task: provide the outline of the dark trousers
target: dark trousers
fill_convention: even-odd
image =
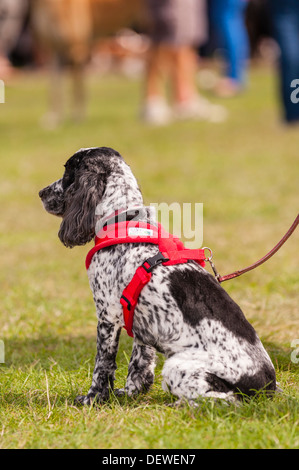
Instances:
[[[292,122],[299,121],[299,103],[293,102],[298,100],[291,100],[295,90],[291,87],[292,81],[294,87],[294,80],[299,78],[299,0],[269,0],[269,8],[271,12],[274,32],[274,36],[281,50],[281,54],[279,64],[280,88],[280,92],[283,110],[284,119],[288,122]]]

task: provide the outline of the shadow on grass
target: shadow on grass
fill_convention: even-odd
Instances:
[[[53,367],[53,361],[59,365],[61,369],[68,370],[76,370],[84,364],[89,361],[93,363],[96,352],[96,340],[95,336],[87,336],[82,335],[65,337],[51,334],[34,339],[27,338],[21,339],[13,336],[5,341],[5,366],[21,367],[30,365],[38,361],[41,366],[46,369]],[[280,370],[297,371],[299,366],[291,360],[292,349],[284,347],[275,343],[265,341],[263,343],[275,366],[277,365]],[[130,358],[133,341],[124,334],[121,336],[118,355],[118,360],[127,364]],[[158,366],[163,360],[163,356],[158,353]]]
[[[263,344],[265,348],[270,356],[273,363],[276,369],[278,367],[280,371],[298,372],[298,363],[292,362],[291,355],[293,350],[291,348],[287,348],[272,342],[263,341]]]
[[[235,418],[245,418],[252,421],[256,419],[261,420],[272,417],[276,420],[279,418],[298,419],[298,398],[289,394],[276,394],[271,397],[263,393],[259,393],[255,396],[241,400],[237,403],[229,403],[221,399],[205,398],[200,398],[191,403],[186,400],[178,401],[175,396],[161,390],[151,390],[146,394],[140,394],[132,397],[124,396],[118,397],[112,391],[108,400],[104,402],[95,402],[90,406],[77,404],[75,398],[79,393],[77,385],[72,391],[68,390],[57,392],[52,389],[48,393],[44,386],[34,390],[10,391],[2,393],[0,397],[1,406],[5,405],[17,411],[26,410],[41,413],[48,419],[54,412],[54,420],[57,412],[70,410],[83,415],[95,416],[99,413],[127,413],[140,411],[158,413],[167,411],[168,415],[184,416],[186,420],[193,419],[209,419],[214,420],[218,417],[231,419]]]
[[[46,370],[52,368],[54,363],[58,364],[61,369],[67,371],[73,371],[78,369],[88,363],[93,367],[96,351],[96,336],[81,335],[64,337],[63,336],[47,335],[34,339],[27,338],[21,339],[13,336],[5,341],[5,361],[4,366],[18,368],[23,367],[27,367],[38,362],[39,365]],[[120,339],[119,348],[117,358],[118,365],[127,366],[130,359],[133,342],[124,332]],[[157,363],[158,369],[163,361],[161,354],[157,354],[158,359]]]
[[[95,337],[90,337],[81,335],[73,337],[66,337],[51,335],[45,335],[34,339],[26,338],[22,339],[14,337],[4,340],[5,344],[5,364],[8,368],[12,366],[17,368],[34,364],[37,362],[45,369],[51,368],[53,362],[58,363],[62,370],[73,370],[77,369],[89,359],[94,359],[95,355]]]
[[[22,408],[29,406],[40,407],[47,410],[49,406],[61,409],[71,407],[82,409],[73,402],[78,394],[86,394],[90,385],[95,353],[95,337],[82,335],[71,337],[48,335],[33,339],[22,339],[13,337],[6,343],[6,363],[0,367],[5,372],[1,397],[1,403]],[[158,353],[158,360],[155,383],[148,394],[141,394],[135,397],[117,396],[112,392],[109,400],[102,404],[95,404],[94,409],[102,410],[128,408],[133,409],[141,407],[148,408],[170,405],[176,403],[176,398],[161,390],[161,370],[163,362],[163,356]],[[273,403],[273,406],[279,406],[295,409],[299,402],[293,403],[292,393],[286,392],[269,401],[261,392],[255,398],[243,403],[242,412],[236,409],[236,413],[251,413],[251,408],[256,411],[257,405]],[[265,342],[265,346],[277,368],[281,371],[294,372],[298,370],[298,365],[293,363],[290,355],[291,351],[280,346],[275,343]],[[127,363],[130,356],[133,341],[124,334],[121,337],[117,361],[119,374],[124,383],[127,373]],[[187,403],[185,407],[194,417],[204,412],[210,413],[214,405],[205,399],[195,411]],[[220,414],[231,412],[232,408],[223,403],[218,406]],[[18,379],[14,376],[17,368],[17,373]],[[280,406],[281,399],[284,404]]]

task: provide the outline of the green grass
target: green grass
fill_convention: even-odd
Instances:
[[[1,174],[0,179],[1,206],[0,229],[1,259],[0,338],[5,343],[5,363],[0,365],[0,448],[143,448],[147,449],[250,448],[299,448],[298,364],[291,361],[291,342],[298,338],[298,230],[277,254],[261,268],[223,285],[241,306],[263,341],[272,358],[283,393],[270,401],[262,395],[238,407],[206,400],[195,410],[186,405],[179,409],[168,406],[174,399],[161,390],[161,370],[164,359],[159,355],[155,384],[148,394],[133,399],[112,397],[108,403],[95,408],[77,408],[72,403],[77,393],[86,393],[90,385],[95,351],[96,316],[84,266],[84,259],[89,247],[66,250],[56,237],[60,221],[44,212],[37,194],[40,189],[61,176],[65,160],[81,147],[110,146],[119,151],[132,167],[140,183],[146,203],[161,202],[204,202],[204,244],[213,248],[216,267],[223,274],[248,265],[262,256],[278,242],[298,213],[298,172],[299,168],[298,129],[287,129],[279,123],[274,78],[270,70],[256,69],[251,72],[249,89],[241,96],[224,103],[231,115],[223,125],[198,122],[175,123],[163,128],[151,128],[140,123],[137,118],[142,88],[140,83],[119,77],[89,78],[90,98],[88,119],[81,126],[68,120],[59,129],[49,132],[39,127],[39,121],[47,106],[47,80],[41,75],[21,76],[6,86],[6,103],[0,105]],[[116,376],[116,388],[124,385],[132,341],[124,332],[121,337]]]

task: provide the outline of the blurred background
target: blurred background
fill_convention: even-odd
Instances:
[[[272,412],[258,401],[254,412],[259,425],[256,433],[252,432],[252,416],[244,413],[230,433],[219,414],[212,422],[213,432],[203,438],[196,423],[202,426],[202,417],[180,421],[177,434],[168,423],[168,410],[148,408],[151,417],[136,425],[137,407],[123,419],[122,406],[114,433],[109,407],[98,415],[82,410],[82,434],[78,426],[78,409],[67,406],[76,395],[87,391],[94,362],[96,327],[95,307],[88,284],[84,262],[90,247],[64,248],[57,236],[60,220],[46,213],[38,196],[38,191],[63,175],[65,161],[82,147],[109,146],[120,152],[137,178],[146,203],[203,203],[203,245],[212,247],[216,268],[223,275],[245,267],[261,258],[283,237],[298,213],[299,157],[298,149],[299,95],[299,1],[294,0],[0,0],[0,290],[0,339],[5,343],[5,363],[1,368],[1,447],[55,447],[75,442],[78,447],[90,447],[90,428],[97,446],[141,446],[171,448],[175,445],[174,434],[181,436],[180,447],[215,445],[215,435],[235,436],[231,447],[260,447],[270,442],[272,447],[299,447],[295,431],[298,421],[298,366],[290,358],[298,337],[298,233],[297,229],[284,246],[261,267],[223,285],[241,307],[261,338],[275,365],[279,382],[285,393],[273,401]],[[121,336],[115,387],[123,388],[132,341],[124,332]],[[168,403],[167,395],[159,401],[161,387],[157,385],[139,403]],[[162,416],[157,433],[151,428],[152,416]],[[163,360],[160,356],[156,374],[158,383]]]
[[[43,74],[49,74],[49,96],[48,113],[44,118],[43,125],[53,128],[63,120],[63,101],[64,97],[62,75],[68,73],[72,82],[72,117],[78,121],[85,117],[87,102],[86,72],[100,79],[109,74],[120,74],[127,78],[140,79],[143,85],[139,117],[150,124],[161,125],[175,119],[205,119],[213,122],[224,121],[228,114],[224,107],[214,105],[199,95],[199,88],[213,96],[229,99],[247,91],[250,86],[250,69],[260,67],[272,67],[272,71],[276,76],[276,95],[278,112],[281,120],[288,124],[297,124],[299,119],[297,90],[299,77],[299,6],[295,0],[164,0],[0,0],[0,77],[8,85],[15,77]],[[171,107],[161,89],[166,80],[171,94]]]

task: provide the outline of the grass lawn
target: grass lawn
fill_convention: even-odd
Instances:
[[[86,393],[90,385],[95,353],[96,315],[84,265],[88,246],[66,250],[56,237],[60,221],[45,212],[38,197],[38,190],[60,177],[66,159],[81,147],[110,146],[119,151],[131,166],[141,186],[146,203],[163,202],[202,202],[204,206],[204,244],[212,247],[216,266],[222,275],[248,265],[260,258],[279,241],[298,213],[299,129],[287,129],[279,123],[274,78],[270,69],[252,69],[248,90],[242,95],[225,103],[231,116],[225,123],[183,122],[160,128],[147,127],[137,120],[141,89],[140,82],[112,76],[101,78],[90,76],[90,98],[88,119],[81,126],[68,120],[58,130],[46,131],[38,125],[47,105],[47,81],[45,76],[31,74],[18,77],[6,86],[6,104],[0,104],[1,212],[0,225],[1,261],[0,336],[5,348],[5,363],[0,364],[0,448],[198,449],[203,448],[299,448],[298,358],[299,331],[298,298],[298,230],[275,256],[263,266],[223,286],[240,305],[260,336],[274,363],[283,393],[269,401],[262,395],[238,407],[206,400],[195,410],[187,406],[177,409],[167,405],[174,399],[161,390],[161,369],[164,359],[159,355],[155,384],[148,394],[133,399],[112,397],[108,403],[95,408],[80,408],[72,405],[76,394]],[[124,385],[132,341],[123,331],[121,337],[116,376],[116,388]]]

